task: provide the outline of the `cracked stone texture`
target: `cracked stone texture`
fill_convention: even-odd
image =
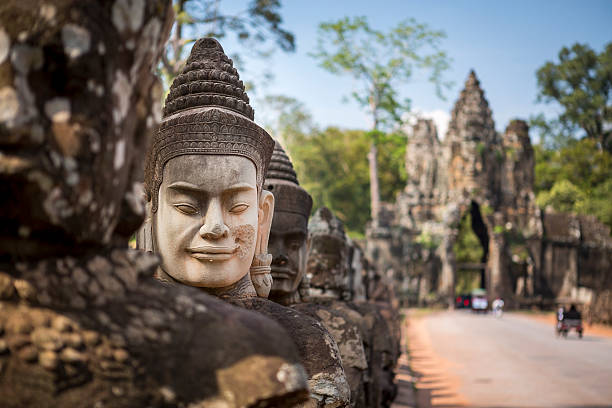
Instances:
[[[308,399],[307,381],[297,350],[280,325],[262,315],[228,305],[193,288],[166,286],[152,278],[159,260],[151,255],[127,249],[127,239],[143,221],[140,155],[160,118],[161,85],[152,72],[171,25],[171,1],[118,0],[100,3],[71,0],[45,3],[7,0],[0,4],[0,251],[0,393],[3,407],[45,406],[50,407],[132,406],[173,407],[275,407],[298,406]]]
[[[322,323],[338,345],[344,371],[350,387],[350,407],[368,407],[365,394],[365,385],[368,380],[368,366],[363,337],[359,325],[361,316],[349,309],[343,302],[328,300],[321,303],[315,303],[311,302],[292,305],[291,308],[311,317]]]
[[[322,325],[316,317],[310,317],[308,313],[302,313],[301,309],[284,307],[266,299],[258,298],[248,298],[244,299],[229,299],[231,303],[262,314],[277,322],[287,331],[299,350],[300,358],[307,373],[312,406],[332,408],[338,407],[348,407],[352,390],[349,386],[350,380],[343,367],[344,360],[341,360],[341,351],[336,343],[336,338],[323,322]]]
[[[22,256],[61,255],[72,246],[83,248],[108,244],[118,237],[129,237],[142,221],[144,214],[137,185],[142,178],[141,161],[132,160],[141,154],[150,133],[157,124],[162,89],[158,79],[151,72],[152,61],[156,61],[173,20],[165,0],[135,1],[118,0],[99,3],[68,1],[43,3],[31,1],[6,0],[0,4],[0,24],[10,57],[0,62],[0,125],[3,153],[0,157],[0,196],[9,198],[0,200],[0,244],[4,253]],[[125,3],[137,8],[142,17],[132,30],[119,31],[112,16],[115,9]],[[130,41],[138,46],[129,51],[124,45]],[[97,220],[84,225],[83,219]]]
[[[221,405],[235,407],[268,406],[293,406],[306,398],[306,378],[296,350],[290,341],[283,341],[288,335],[278,324],[258,314],[230,306],[195,289],[179,285],[165,286],[152,278],[158,259],[149,254],[127,249],[111,249],[88,256],[69,257],[1,265],[2,294],[0,313],[0,392],[5,407],[37,406],[86,407],[102,403],[106,406],[177,406],[190,403],[203,407]],[[30,291],[17,291],[18,282],[27,282]]]

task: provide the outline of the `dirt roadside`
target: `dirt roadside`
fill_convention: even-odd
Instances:
[[[437,355],[432,347],[430,338],[425,324],[426,318],[437,312],[433,311],[423,313],[422,311],[410,309],[407,313],[403,329],[403,338],[407,339],[407,345],[409,356],[409,363],[414,377],[416,392],[415,398],[417,408],[442,407],[464,407],[469,405],[467,399],[458,392],[461,382],[460,378],[450,374],[451,363]]]

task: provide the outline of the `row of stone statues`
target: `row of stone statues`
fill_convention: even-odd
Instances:
[[[38,7],[14,0],[0,4],[0,277],[0,394],[2,406],[113,407],[153,406],[230,407],[388,407],[394,397],[393,371],[398,355],[398,317],[358,246],[346,237],[341,222],[326,208],[319,209],[308,223],[313,200],[301,187],[286,152],[254,120],[254,114],[237,71],[216,39],[198,39],[181,74],[173,82],[160,119],[161,87],[153,72],[173,19],[170,1],[50,2]],[[127,239],[141,226],[137,240],[140,251],[126,248]]]

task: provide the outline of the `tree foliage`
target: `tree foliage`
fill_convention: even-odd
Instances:
[[[587,45],[575,43],[571,48],[564,47],[560,50],[558,63],[548,62],[537,71],[537,79],[539,90],[539,100],[547,102],[558,102],[564,110],[555,121],[549,127],[557,127],[556,135],[571,134],[581,129],[586,136],[597,141],[602,148],[612,152],[612,41],[605,46],[603,51],[598,54]],[[540,120],[545,132],[547,126]],[[558,129],[564,130],[559,133]]]
[[[564,147],[557,150],[549,149],[541,145],[535,145],[535,189],[538,205],[543,208],[549,206],[558,211],[570,212],[595,215],[600,220],[612,228],[612,154],[599,148],[598,141],[588,138],[580,140],[572,140]]]
[[[331,127],[321,131],[317,130],[309,134],[295,133],[286,147],[293,162],[301,184],[313,197],[313,210],[324,205],[332,209],[344,223],[350,233],[354,235],[362,235],[370,213],[368,164],[366,157],[370,143],[368,132],[361,130],[347,130]],[[402,134],[382,134],[378,136],[385,142],[379,153],[380,161],[381,197],[385,200],[392,201],[397,193],[405,186],[406,180],[405,173],[403,169],[406,141]]]
[[[368,165],[365,155],[372,137],[369,132],[361,130],[345,130],[333,127],[321,131],[314,122],[310,114],[301,102],[291,97],[280,95],[268,95],[260,101],[266,129],[279,140],[292,159],[301,185],[312,195],[314,200],[313,211],[323,205],[332,209],[346,225],[350,234],[354,236],[362,235],[369,215],[370,205],[367,192],[369,188]],[[381,193],[384,200],[393,201],[397,193],[404,188],[406,182],[405,161],[406,136],[401,133],[388,134],[380,132],[377,137],[381,140],[380,156],[381,160],[380,177],[382,186]]]
[[[461,219],[459,226],[458,236],[453,246],[453,250],[457,263],[481,263],[484,253],[482,245],[472,227],[472,219],[471,214],[468,210]],[[480,286],[480,270],[459,270],[456,276],[455,289],[455,293],[462,294],[469,293]]]
[[[321,67],[334,74],[350,76],[357,80],[358,86],[350,96],[368,113],[372,121],[372,131],[368,135],[370,139],[370,147],[366,153],[369,163],[371,219],[377,223],[381,195],[378,172],[378,146],[383,144],[378,137],[382,131],[389,131],[397,128],[405,121],[410,110],[410,98],[401,98],[400,91],[412,78],[415,71],[429,71],[428,79],[435,85],[437,94],[441,97],[441,88],[450,85],[442,81],[441,74],[449,67],[449,58],[439,47],[440,42],[445,36],[443,32],[432,30],[425,24],[418,23],[413,19],[404,20],[386,32],[372,28],[365,17],[345,18],[336,21],[320,23],[316,51],[310,55],[318,60]]]
[[[418,23],[413,19],[404,20],[387,32],[373,29],[365,17],[346,17],[334,22],[327,22],[319,24],[317,48],[311,55],[319,61],[321,67],[334,74],[351,76],[358,81],[358,88],[350,96],[371,115],[374,130],[388,129],[402,122],[405,118],[405,113],[410,112],[410,99],[405,98],[401,101],[398,91],[408,84],[417,70],[429,71],[428,80],[434,84],[438,95],[442,97],[442,89],[450,85],[441,79],[442,73],[449,67],[449,59],[444,51],[439,48],[441,40],[446,37],[444,32],[432,30],[425,24]]]
[[[301,102],[294,98],[284,95],[267,95],[258,101],[258,107],[262,108],[258,112],[258,118],[269,133],[279,140],[284,147],[295,142],[295,138],[301,135],[314,133],[317,128],[313,121],[311,114]]]
[[[283,27],[283,21],[280,11],[282,5],[280,0],[251,0],[246,4],[244,9],[233,12],[227,11],[229,1],[215,0],[174,0],[174,8],[176,19],[168,44],[162,58],[161,72],[167,84],[171,83],[174,77],[180,72],[185,62],[189,49],[185,48],[200,37],[214,37],[220,40],[231,35],[242,45],[241,53],[251,53],[262,59],[270,56],[273,51],[278,48],[285,52],[293,52],[295,48],[295,40],[294,35]],[[241,65],[241,54],[236,53],[231,56],[237,65]]]

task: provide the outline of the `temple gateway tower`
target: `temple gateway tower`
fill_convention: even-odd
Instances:
[[[490,299],[500,296],[512,305],[527,305],[537,303],[551,303],[560,298],[579,300],[591,305],[591,311],[605,310],[610,291],[604,273],[612,264],[612,240],[608,229],[593,217],[544,212],[537,207],[533,188],[535,160],[526,122],[519,120],[512,120],[503,134],[496,132],[491,110],[475,72],[471,71],[453,109],[447,133],[441,142],[432,120],[418,120],[409,137],[406,155],[407,184],[394,204],[383,204],[380,225],[367,231],[367,254],[380,273],[393,274],[398,281],[399,295],[406,301],[421,304],[435,302],[451,304],[458,288],[464,288],[465,281],[487,290]],[[457,259],[457,249],[466,230],[480,248],[472,260]]]

